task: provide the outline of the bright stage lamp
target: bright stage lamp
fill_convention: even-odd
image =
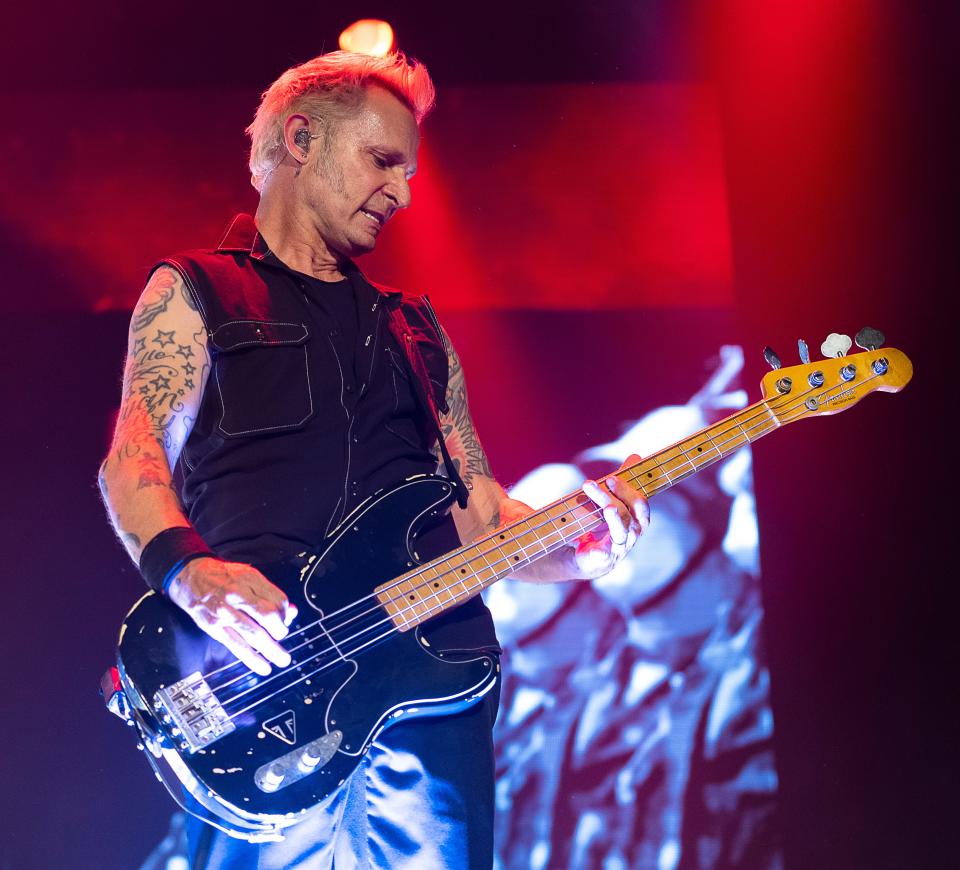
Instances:
[[[339,47],[344,50],[380,57],[387,55],[394,48],[394,33],[392,27],[385,21],[373,19],[363,19],[355,22],[342,31],[339,38]]]

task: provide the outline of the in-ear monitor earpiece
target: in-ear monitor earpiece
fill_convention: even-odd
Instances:
[[[295,144],[306,152],[309,148],[309,144],[311,137],[309,130],[305,128],[297,130],[294,137]]]

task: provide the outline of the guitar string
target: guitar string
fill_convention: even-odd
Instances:
[[[631,466],[623,472],[624,476],[630,476],[633,482],[644,475],[655,481],[664,476],[670,484],[676,483],[711,463],[703,462],[698,465],[686,456],[686,452],[677,445],[698,440],[695,436],[705,434],[713,426],[708,428],[658,452],[663,454],[677,446],[678,453],[659,462],[654,461],[654,467],[663,472],[653,479],[648,471],[640,472],[637,467],[651,459],[655,459],[656,454]],[[791,401],[800,400],[820,387],[812,387],[799,394],[775,396],[773,400],[763,400],[740,412],[745,413],[753,408],[759,411],[750,421],[744,418],[744,422],[752,423],[759,419],[761,423],[748,426],[751,430],[766,422],[772,422],[776,425],[780,425],[777,415],[771,412],[786,413],[800,409],[806,404],[802,401],[797,402],[790,408],[775,407],[772,403],[781,400],[781,406],[789,405]],[[432,568],[432,564],[418,568],[398,578],[394,582],[378,587],[378,591],[372,593],[338,610],[319,618],[313,624],[321,624],[335,616],[345,612],[367,600],[375,598],[382,602],[384,592],[397,588],[405,582],[410,582]],[[567,510],[550,518],[536,526],[532,526],[521,534],[526,535],[590,503],[586,498],[578,493],[574,493],[540,509],[535,513],[544,514],[554,507],[559,507],[562,503],[571,499],[578,499],[577,503]],[[460,547],[443,557],[443,561],[452,562],[459,557],[466,556],[468,552],[497,537],[504,541],[503,532],[493,532],[485,538]],[[736,422],[724,431],[719,428],[734,418],[730,417],[717,423],[717,436],[725,435],[738,430],[745,435],[748,443],[750,439],[740,422]],[[678,460],[691,466],[692,471],[683,473],[675,477],[671,477],[670,472],[665,466]],[[850,380],[824,389],[819,398],[821,399],[832,391],[859,385]],[[707,435],[707,440],[713,444],[712,449],[719,454],[713,461],[723,458],[724,454],[720,454],[716,447],[717,438]],[[340,628],[363,614],[359,614],[331,628],[324,630],[331,632]],[[487,552],[481,551],[470,557],[462,564],[467,564]],[[522,524],[527,520],[521,520],[503,530],[505,532]],[[396,603],[402,596],[396,596],[387,599],[387,603]],[[723,446],[740,436],[735,434],[735,438],[723,442]],[[860,383],[865,383],[877,376],[874,375]],[[496,545],[493,549],[501,549],[500,545]],[[424,584],[420,586],[415,588],[423,588]]]
[[[344,654],[337,654],[334,659],[323,664],[267,696],[257,700],[240,710],[227,716],[231,721],[270,700],[278,694],[287,691],[296,685],[315,676],[322,671],[341,663],[347,657],[352,657],[361,652],[366,648],[399,632],[397,628],[392,626],[375,637],[371,638]],[[549,553],[566,545],[567,541],[561,539],[524,562],[528,563],[543,555]],[[602,517],[595,517],[588,527],[584,526],[580,532],[587,531],[602,524]],[[386,619],[366,629],[357,636],[367,633],[377,626],[391,621]],[[307,660],[312,661],[329,651]],[[236,701],[239,695],[230,700]]]
[[[568,542],[567,536],[560,534],[559,538],[550,544],[546,544],[540,539],[536,540],[537,552],[531,557],[526,551],[536,545],[524,546],[520,548],[524,551],[524,562],[527,563],[533,559],[538,558],[545,553],[550,552],[560,546],[565,546]],[[725,457],[714,445],[714,450],[717,454],[715,457],[708,454],[709,458],[699,464],[694,463],[691,459],[686,458],[681,450],[680,455],[676,455],[665,460],[665,464],[680,459],[690,465],[694,472],[709,464],[711,464]],[[579,528],[575,533],[570,535],[570,538],[583,533],[584,529],[584,521],[588,522],[591,529],[601,524],[603,518],[596,512],[587,517],[578,521]],[[760,437],[780,425],[780,421],[776,416],[770,417],[766,415],[759,415],[765,418],[760,424],[755,424],[749,427],[751,431],[759,427],[757,425],[765,425],[766,429],[755,437]],[[340,644],[344,644],[361,636],[369,632],[385,622],[392,621],[388,618],[380,620],[380,622],[361,630],[361,631],[339,642]],[[345,655],[352,656],[370,644],[375,642],[395,632],[391,629],[348,653]],[[343,654],[337,652],[334,660],[327,665],[324,665],[317,669],[302,677],[302,679],[307,679],[326,667],[337,663],[343,659]],[[298,668],[311,661],[318,660],[331,652],[333,648],[329,648],[297,664]],[[243,695],[258,688],[261,688],[268,680],[230,698],[222,703],[228,704],[237,700]],[[668,470],[663,469],[663,474],[657,477],[665,477],[670,484],[683,478],[672,478]],[[467,560],[465,564],[469,564],[481,556],[485,557],[489,554],[482,552]],[[485,584],[481,581],[480,585],[472,589],[467,589],[471,594],[475,594],[483,588]],[[406,606],[404,610],[408,612],[412,610],[422,620],[425,614],[417,614],[416,607]],[[792,408],[784,409],[783,413],[790,413],[801,408],[799,403]],[[265,702],[277,693],[273,694],[256,702],[250,706],[255,706]],[[503,562],[510,563],[508,558],[501,557],[495,560],[493,565]],[[633,478],[639,476],[638,470],[634,469],[628,472]],[[723,432],[718,431],[717,435],[728,434],[734,430],[730,428]],[[290,684],[280,691],[285,691],[301,680],[298,680]],[[444,609],[450,602],[440,602],[440,610]],[[482,571],[492,567],[489,562],[480,569]],[[836,388],[830,388],[821,394],[821,398],[831,391]],[[232,716],[237,716],[251,708],[248,707]],[[783,397],[788,400],[781,404],[788,404],[793,397]],[[729,439],[718,443],[725,447]],[[664,487],[657,485],[653,494]],[[474,578],[478,578],[479,572],[473,571]],[[763,407],[768,403],[758,403],[758,407]],[[345,622],[335,627],[338,629],[342,628]],[[684,472],[684,477],[689,476],[690,472]],[[584,504],[581,502],[577,505],[575,505],[573,509]],[[426,615],[432,615],[432,607]],[[552,534],[558,534],[559,530],[555,529]],[[372,612],[381,612],[378,607]],[[716,442],[717,439],[710,438],[709,440]],[[657,462],[657,466],[662,468],[661,464]],[[456,602],[456,597],[450,600]],[[432,594],[439,600],[435,593],[431,593]],[[801,398],[803,394],[794,398]],[[746,435],[746,430],[743,430],[743,434]],[[742,429],[742,425],[736,427]],[[494,568],[494,574],[498,571]],[[337,629],[330,629],[331,632]],[[498,546],[493,549],[499,549]],[[695,440],[693,439],[684,439],[687,440]],[[751,436],[747,436],[748,440]],[[514,567],[518,567],[515,563]],[[723,421],[722,422],[718,425],[722,425]],[[569,529],[572,527],[565,527]],[[320,638],[313,638],[315,640]]]
[[[375,592],[353,602],[338,610],[324,615],[294,631],[287,635],[283,640],[285,642],[292,640],[298,635],[317,625],[322,625],[325,621],[329,620],[333,617],[349,611],[350,609],[355,608],[367,600],[375,598],[382,602],[382,594],[396,588],[403,583],[412,580],[431,566],[422,566],[398,578],[393,582],[387,585],[380,587],[380,592]],[[655,462],[654,467],[663,471],[663,474],[658,474],[656,478],[665,477],[671,481],[675,481],[681,478],[671,478],[669,471],[664,470],[664,465],[668,464],[680,459],[684,462],[691,462],[682,455],[683,451],[681,449],[681,455],[675,455],[666,459],[662,462]],[[760,402],[753,407],[761,412],[751,419],[755,420],[759,417],[765,419],[769,418],[769,412],[767,408],[761,407],[768,403]],[[202,676],[207,679],[227,669],[235,666],[238,662],[231,662],[220,667]],[[492,541],[497,536],[492,534],[488,538],[465,545],[458,549],[462,551],[476,547],[484,543],[488,540]],[[363,616],[367,611],[362,612],[364,613],[356,614],[328,631],[332,631],[341,628],[347,623]],[[717,436],[725,435],[738,428],[742,430],[742,426],[736,424],[723,432],[718,429]],[[538,513],[542,513],[570,498],[572,496],[567,496],[553,504],[539,510]],[[451,561],[460,554],[457,549],[449,553],[444,557],[444,561]],[[538,526],[532,526],[525,534],[536,530],[551,521],[548,520]],[[394,603],[400,599],[400,595],[387,599],[388,603]],[[725,421],[719,421],[716,426],[721,427]],[[631,471],[629,473],[635,477],[637,476],[635,472]],[[780,397],[779,395],[776,399],[786,398],[788,399],[793,397]],[[668,447],[660,452],[665,452],[672,448]],[[710,438],[708,435],[708,440],[716,441],[716,438]],[[503,541],[503,534],[498,535]],[[574,509],[582,505],[574,505]],[[695,469],[703,466],[699,466],[694,465]],[[745,419],[745,422],[753,422]],[[518,524],[524,522],[521,519]],[[568,513],[571,511],[567,511],[563,513]],[[290,651],[298,647],[294,647]],[[222,688],[223,684],[219,687]]]
[[[298,663],[298,668],[313,662],[319,666],[277,690],[285,691],[300,682],[355,655],[367,647],[400,631],[394,626],[392,617],[386,616],[374,623],[361,628],[348,638],[339,641],[338,647],[344,647],[352,641],[364,641],[351,649],[343,651],[329,647]],[[569,544],[575,538],[602,525],[603,521],[599,509],[588,517],[580,518],[563,530],[569,532],[569,537],[558,530],[552,531],[548,536],[522,548],[523,555],[518,561],[505,557],[496,561],[515,569],[526,565],[541,557]],[[257,690],[273,678],[268,679],[221,702],[225,708],[245,695]],[[278,693],[275,692],[229,715],[229,719],[234,719],[256,706],[269,700]],[[442,607],[432,609],[425,614],[418,613],[416,607],[407,606],[397,614],[411,613],[422,619],[441,611]],[[390,624],[389,628],[374,637],[369,636],[384,624]],[[488,584],[481,582],[470,590],[474,594],[478,593]]]
[[[227,718],[232,721],[267,702],[280,693],[288,691],[298,684],[315,676],[322,671],[341,663],[344,657],[354,657],[368,647],[396,633],[400,630],[393,627],[386,630],[376,637],[370,639],[356,647],[344,656],[339,655],[333,660],[298,678],[264,698],[255,701],[237,712],[230,714]],[[540,556],[566,545],[567,541],[562,539],[527,561],[532,561]],[[588,531],[603,524],[602,517],[593,515]],[[776,422],[770,421],[770,427],[759,435],[758,438],[779,426]],[[719,460],[713,458],[708,465]],[[381,620],[380,625],[391,620]]]
[[[655,467],[663,471],[657,477],[649,494],[654,494],[664,487],[659,484],[664,477],[669,485],[684,479],[707,465],[712,464],[728,455],[721,452],[716,445],[719,443],[724,449],[730,441],[735,441],[741,436],[737,433],[733,439],[717,440],[722,436],[733,432],[737,429],[750,441],[751,437],[739,422],[723,431],[717,430],[717,437],[708,436],[707,440],[713,443],[713,451],[716,455],[707,454],[708,459],[698,464],[686,456],[685,450],[680,449],[678,454],[665,459],[663,463],[655,463]],[[379,606],[355,615],[335,626],[328,629],[324,628],[324,632],[331,636],[334,643],[320,652],[300,662],[289,665],[284,669],[284,673],[288,672],[291,667],[301,667],[308,662],[316,660],[329,653],[333,652],[335,656],[334,663],[341,660],[344,655],[337,650],[338,645],[347,643],[387,622],[392,621],[390,616],[360,630],[349,637],[339,641],[332,637],[334,631],[342,630],[347,624],[364,616],[383,612]],[[788,405],[793,399],[800,399],[814,390],[810,389],[796,396],[775,396],[773,401],[762,401],[753,406],[762,412],[752,418],[755,420],[760,419],[761,423],[755,423],[747,428],[752,431],[760,426],[767,426],[765,430],[755,437],[759,437],[780,425],[780,421],[776,414],[770,414],[770,406],[775,400],[783,399],[780,405]],[[466,558],[462,564],[470,566],[481,557],[485,563],[478,571],[472,569],[466,579],[479,579],[480,572],[492,569],[494,575],[498,572],[500,563],[510,564],[510,558],[502,555],[491,564],[486,557],[494,550],[500,550],[501,546],[495,545],[491,550],[479,552]],[[402,610],[398,610],[396,616],[413,611],[420,621],[434,614],[434,610],[439,612],[458,600],[455,596],[446,602],[441,601],[436,593],[426,589],[440,603],[438,608],[428,606],[427,614],[418,614],[416,603],[412,606],[406,605]],[[549,551],[541,538],[537,538],[534,544],[521,546],[524,562],[527,563]],[[544,523],[527,530],[524,534],[530,534],[545,525],[555,522],[561,517],[589,504],[585,499],[579,498],[571,508],[563,513],[547,519]],[[392,585],[395,587],[401,582],[410,582],[412,590],[417,591],[429,586],[431,582],[436,587],[435,581],[428,581],[417,586],[412,585],[417,576],[424,573],[430,567],[428,566]],[[267,683],[283,674],[279,673],[231,697],[222,703],[228,704],[237,700],[242,696],[261,688]],[[676,477],[671,477],[670,470],[664,467],[680,459],[681,466],[686,463],[691,466],[692,471],[683,473]],[[470,598],[485,587],[483,582],[473,588],[467,587],[463,579],[457,578]],[[648,471],[640,472],[637,467],[639,462],[623,476],[629,475],[634,481],[646,473],[650,484]],[[365,599],[361,599],[349,606],[322,618],[313,624],[322,623],[326,619],[338,613],[348,611],[351,607],[355,607]],[[312,646],[312,643],[320,639],[323,635],[317,635],[289,650],[293,652],[305,646]],[[782,414],[787,414],[800,409],[803,403],[798,402],[791,408],[782,408],[776,406],[775,410]],[[229,685],[248,675],[249,672],[216,687],[215,691],[221,691]],[[820,395],[821,399],[835,389],[850,386],[851,382],[844,383],[827,389]],[[591,528],[600,524],[599,510],[590,516]],[[445,561],[451,564],[456,556],[465,556],[466,552],[454,553],[448,556]],[[561,534],[557,546],[565,545],[569,542],[567,537]],[[570,538],[583,533],[583,520],[579,520],[581,527]],[[527,550],[536,547],[538,551],[531,558]],[[519,567],[519,558],[514,558],[513,567]],[[399,596],[388,600],[394,604],[399,600]],[[692,441],[697,440],[694,435],[683,441]],[[476,542],[463,549],[471,549],[476,546]],[[556,504],[561,504],[571,496],[561,500]],[[717,426],[722,427],[725,421],[720,421]],[[560,531],[555,528],[551,534],[556,534]],[[365,598],[377,597],[375,593]],[[442,575],[434,568],[438,577]],[[346,653],[352,656],[355,652]],[[461,568],[461,573],[467,573]],[[298,630],[304,632],[306,628]]]
[[[537,539],[538,551],[531,557],[526,551],[534,545],[520,547],[524,552],[524,563],[528,563],[541,556],[545,553],[550,552],[560,546],[565,546],[569,541],[566,535],[561,534],[558,540],[548,545],[543,543],[541,539]],[[725,456],[714,446],[717,457],[711,457],[698,465],[691,460],[684,457],[684,453],[681,449],[680,456],[676,455],[665,460],[665,463],[669,463],[679,459],[684,459],[685,462],[690,465],[694,472],[707,465],[718,461]],[[589,523],[591,529],[601,524],[602,518],[597,511],[586,518],[578,520],[580,527],[574,534],[578,535],[583,533],[585,520]],[[760,437],[775,428],[781,425],[781,420],[774,415],[771,417],[767,417],[760,426],[766,424],[767,428],[755,437]],[[339,642],[340,644],[344,644],[361,636],[365,633],[368,633],[379,625],[392,620],[388,617],[373,625],[367,627],[354,635]],[[392,628],[385,633],[365,643],[346,654],[348,656],[352,656],[367,646],[395,632]],[[343,660],[344,655],[338,651],[333,661],[316,669],[308,674],[303,676],[301,679],[307,679],[311,676],[324,669]],[[297,664],[297,667],[301,667],[305,664],[311,661],[318,660],[329,653],[335,648],[337,644],[333,647],[330,647],[313,656],[308,658]],[[271,681],[271,678],[248,689],[232,697],[223,703],[229,703],[234,702],[242,696],[263,686],[267,682]],[[826,389],[820,396],[821,399],[835,389],[858,385],[852,382],[845,382],[845,383]],[[237,717],[252,707],[265,702],[276,695],[278,693],[274,693],[267,697],[257,701],[249,707],[232,715]],[[785,409],[783,413],[790,413],[794,411],[800,411],[793,419],[797,419],[803,415],[800,402],[791,408]],[[665,469],[663,475],[669,483],[676,482],[684,477],[689,476],[690,472],[685,472],[682,478],[671,478],[669,472]],[[419,617],[420,622],[426,615],[417,613],[416,606],[406,606],[403,611],[399,611],[399,613],[414,611],[414,614]],[[473,589],[469,589],[460,580],[461,584],[465,586],[465,590],[471,593],[471,596],[484,588],[485,582],[481,581],[480,585]],[[486,557],[487,553],[482,552],[468,559],[464,564],[469,564],[474,561],[479,556]],[[302,680],[296,680],[279,691],[285,691]],[[628,472],[633,478],[637,476],[636,466]],[[440,602],[439,611],[445,609],[450,602],[445,603]],[[495,560],[494,564],[505,561],[510,564],[509,559],[502,558]],[[584,505],[583,501],[579,501],[571,510]],[[664,487],[658,486],[649,494],[654,494]],[[481,570],[481,571],[492,567],[488,562]],[[479,578],[479,572],[473,571],[473,578]],[[765,407],[768,403],[760,402],[757,407]],[[800,398],[804,395],[813,390],[809,390],[802,394],[795,397]],[[874,375],[861,383],[866,383],[875,377]],[[788,404],[791,397],[784,397],[788,399],[782,404]],[[427,612],[426,616],[432,615],[432,608]],[[371,612],[380,612],[378,608],[373,608]],[[738,423],[738,427],[746,434],[746,432]],[[439,601],[438,597],[435,593],[431,593],[435,598]],[[345,623],[343,623],[335,628],[342,628]],[[755,429],[758,425],[753,425],[750,429]],[[519,560],[515,560],[514,567],[520,567],[515,563]],[[790,418],[784,422],[793,422]],[[553,533],[556,534],[559,530],[555,529]],[[662,467],[661,463],[657,463],[658,467]],[[528,534],[533,530],[529,530],[524,534]],[[728,429],[727,433],[734,430]],[[422,583],[419,588],[424,588]],[[494,569],[495,575],[498,569]],[[406,580],[412,580],[409,576]],[[454,597],[451,601],[457,601]],[[313,639],[318,640],[319,636]],[[717,425],[722,425],[722,421]],[[493,549],[499,549],[498,546]],[[336,629],[330,629],[331,632]],[[280,673],[275,676],[281,676]],[[687,440],[695,440],[693,439],[684,439]],[[725,445],[726,441],[722,443]],[[565,527],[569,529],[572,527]],[[222,690],[223,686],[219,688]]]
[[[290,640],[319,624],[325,633],[329,634],[342,629],[350,623],[368,614],[381,612],[381,607],[375,607],[355,614],[328,629],[323,623],[336,616],[358,607],[365,601],[375,597],[382,601],[382,593],[395,589],[405,582],[413,584],[414,580],[432,568],[439,578],[443,575],[429,564],[403,576],[393,583],[382,588],[380,593],[372,593],[338,610],[324,616],[290,634],[284,640]],[[667,469],[666,466],[679,460],[681,465],[690,464],[694,472],[709,463],[702,462],[698,465],[688,458],[682,449],[677,454],[653,465],[660,472],[652,479],[654,487],[664,478],[671,483],[680,481],[683,476],[671,476],[670,472],[678,469]],[[536,526],[532,526],[523,533],[525,535],[534,533],[545,526],[558,521],[580,508],[585,507],[591,503],[584,497],[577,498],[578,493],[574,493],[540,510],[540,514],[547,511],[552,507],[558,506],[568,499],[576,499],[572,507],[560,514],[555,514]],[[746,444],[750,440],[742,425],[737,423],[723,431],[718,429],[715,437],[708,436],[707,440],[714,445],[711,449],[718,453],[717,459],[723,458],[724,454],[720,453],[715,444],[719,443],[724,447],[741,436],[735,431],[739,429],[747,439]],[[466,555],[465,551],[473,549],[487,542],[494,542],[497,536],[504,541],[504,533],[495,533],[480,541],[473,542],[446,555],[444,561],[452,564],[458,556]],[[768,403],[760,402],[754,406],[760,413],[753,416],[751,423],[759,418],[764,422],[770,422],[769,408],[763,407]],[[462,564],[467,565],[482,557],[486,558],[493,550],[502,550],[502,545],[495,544],[490,550],[478,552],[466,559]],[[220,691],[237,681],[248,676],[251,672],[247,671],[223,683],[210,687],[215,691]],[[236,661],[223,665],[203,677],[208,680],[214,676],[241,663]],[[648,486],[651,479],[648,471],[640,472],[635,467],[624,473],[631,476],[633,482],[640,476],[646,475]],[[415,590],[431,585],[444,591],[450,590],[438,586],[435,579],[411,588]],[[289,649],[291,653],[316,640],[323,635],[318,635]],[[387,599],[386,603],[395,604],[406,596],[406,592]],[[736,437],[722,441],[717,440],[733,431]],[[494,560],[495,564],[504,561],[509,562],[509,558],[502,556]],[[715,426],[722,427],[725,421],[719,421]],[[453,597],[447,604],[455,602],[457,598]],[[785,398],[789,401],[792,397],[774,397],[778,399]],[[434,598],[439,598],[435,592],[431,592]],[[490,566],[488,562],[481,570]],[[683,472],[688,477],[691,472]],[[463,585],[463,581],[458,577],[458,581]],[[747,427],[753,429],[756,425]],[[695,440],[691,437],[685,440]],[[661,452],[666,452],[669,447]],[[461,573],[465,573],[461,567]]]
[[[353,657],[366,648],[396,633],[400,630],[392,626],[375,637],[370,638],[345,654],[337,652],[332,659],[290,682],[265,697],[255,700],[242,709],[227,716],[231,721],[270,700],[278,694],[289,690],[294,686],[313,677],[317,674],[344,661],[344,657]],[[532,557],[526,556],[523,563],[527,563],[568,543],[568,539],[561,535],[555,541],[548,545],[541,544],[541,548]],[[369,635],[372,630],[386,622],[390,622],[389,617],[341,642],[344,643],[365,635]],[[311,661],[319,661],[330,654],[333,649],[329,648],[299,663],[299,667]],[[585,519],[590,530],[602,524],[602,517],[596,513]],[[264,684],[259,684],[251,689],[238,694],[223,704],[234,702],[250,691],[261,688]],[[767,428],[759,437],[777,427],[776,421],[769,421]],[[588,530],[581,519],[578,534]],[[713,458],[709,464],[719,460]]]

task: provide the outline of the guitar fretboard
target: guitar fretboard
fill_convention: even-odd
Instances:
[[[545,555],[572,544],[582,535],[603,525],[602,511],[581,492],[575,492],[435,561],[417,568],[377,588],[374,593],[399,631],[407,630],[440,613],[468,600],[493,584]],[[778,427],[781,421],[767,400],[763,400],[618,472],[616,476],[642,491],[648,498],[667,489]]]

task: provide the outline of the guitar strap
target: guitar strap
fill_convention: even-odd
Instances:
[[[404,350],[404,355],[410,371],[414,393],[422,409],[430,420],[435,431],[448,478],[452,484],[458,505],[462,509],[466,508],[469,495],[468,491],[448,451],[440,424],[438,410],[429,386],[430,380],[426,366],[416,341],[400,305],[387,306],[390,314],[392,331]],[[442,333],[438,331],[438,338],[445,343]]]

